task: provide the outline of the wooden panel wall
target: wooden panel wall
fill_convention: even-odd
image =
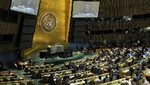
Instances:
[[[9,10],[10,5],[11,1],[12,0],[0,0],[0,9]]]
[[[90,42],[103,42],[104,40],[109,41],[114,41],[118,42],[132,40],[132,39],[137,40],[150,39],[149,35],[150,37],[150,33],[129,33],[127,34],[108,34],[94,35],[90,36],[92,35],[88,35],[87,38]]]
[[[13,51],[18,49],[17,43],[18,39],[18,33],[19,29],[20,19],[19,13],[15,13],[2,9],[0,11],[0,34],[4,40],[7,40],[5,41],[1,40],[0,43],[0,53],[2,52]],[[8,35],[13,35],[11,36],[6,36]]]
[[[19,27],[18,26],[16,23],[12,23],[0,22],[0,34],[16,34],[18,30],[19,29],[15,29]]]
[[[1,44],[0,47],[0,52],[4,52],[9,51],[17,50],[18,47],[17,46],[18,30],[19,30],[18,25],[19,24],[12,23],[0,22],[0,33],[1,35],[12,34],[14,35],[12,43],[5,44]]]
[[[112,17],[123,16],[127,16],[136,15],[150,13],[150,6],[149,8],[150,4],[150,0],[100,0],[100,6],[99,13],[99,17]]]
[[[102,42],[106,40],[106,41],[115,42],[122,42],[123,45],[123,43],[128,41],[134,43],[132,40],[135,41],[139,40],[143,41],[142,40],[146,41],[146,40],[150,41],[150,33],[146,32],[144,33],[140,31],[140,34],[139,32],[140,28],[150,27],[150,19],[146,16],[147,17],[142,17],[149,13],[150,13],[150,0],[99,0],[100,2],[99,14],[99,18],[90,19],[88,18],[84,20],[86,21],[85,23],[81,23],[75,19],[73,17],[71,22],[74,21],[74,22],[70,29],[72,29],[69,31],[75,30],[79,28],[80,27],[75,26],[76,23],[85,24],[85,26],[81,27],[80,28],[81,30],[83,27],[87,30],[84,31],[88,34],[85,35],[87,41],[88,40],[90,42]],[[123,20],[123,16],[133,16],[133,15],[137,15],[139,16],[134,16],[133,19],[131,21],[127,21]],[[85,19],[79,19],[80,21]],[[74,38],[72,37],[71,37],[72,39]],[[144,15],[142,14],[146,14]],[[76,31],[72,31],[74,32]],[[70,33],[72,34],[74,33]],[[71,35],[73,36],[75,35]],[[126,33],[127,32],[129,33]]]
[[[130,29],[134,28],[138,28],[149,27],[150,25],[150,20],[148,19],[143,19],[141,20],[135,20],[124,22],[108,22],[110,23],[106,22],[102,23],[98,22],[97,23],[93,22],[89,22],[87,28],[88,30],[93,31],[107,30],[122,29],[127,29],[132,28]]]

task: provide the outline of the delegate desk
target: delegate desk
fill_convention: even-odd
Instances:
[[[14,71],[1,71],[0,74],[0,76],[7,76],[16,75],[16,72]]]
[[[119,79],[112,81],[100,84],[96,84],[99,85],[121,85],[122,81],[126,78],[122,78],[120,79]]]
[[[144,76],[150,76],[150,69],[147,69],[143,71]]]
[[[121,77],[123,77],[123,75],[127,75],[128,74],[130,70],[129,71],[129,67],[127,67],[122,69],[121,68],[120,73]],[[132,65],[133,69],[134,70],[138,68],[139,66],[138,62],[137,64]]]

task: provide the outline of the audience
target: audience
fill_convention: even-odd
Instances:
[[[144,78],[142,85],[150,85],[150,77],[145,77],[147,78]]]
[[[50,85],[56,85],[54,79],[55,74],[53,73],[52,73],[49,78],[49,81]]]
[[[17,69],[25,69],[26,71],[27,72],[36,79],[40,78],[41,79],[46,83],[48,83],[43,80],[45,79],[49,79],[47,80],[49,84],[50,85],[74,85],[79,82],[83,84],[84,85],[93,85],[110,82],[120,81],[122,85],[141,85],[140,82],[143,85],[150,85],[150,81],[149,77],[145,77],[143,73],[143,71],[148,70],[148,66],[150,65],[150,53],[148,49],[144,47],[118,47],[114,48],[111,48],[95,49],[96,56],[87,58],[77,61],[70,61],[65,63],[61,65],[52,65],[40,64],[37,66],[33,64],[32,60],[28,59],[28,65],[21,61],[16,62],[15,65]],[[0,63],[0,70],[2,71],[4,67],[3,63],[1,61]],[[144,58],[143,56],[144,54]]]
[[[131,80],[129,77],[125,77],[127,78],[121,82],[124,83],[126,83],[128,85],[132,85]]]

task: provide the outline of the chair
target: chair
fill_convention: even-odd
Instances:
[[[46,65],[45,68],[50,68],[50,66],[48,65]]]
[[[90,85],[94,85],[96,83],[94,81],[90,81],[89,83]]]
[[[113,80],[116,80],[117,78],[117,76],[113,76]]]
[[[10,80],[11,81],[15,81],[15,77],[11,77]]]
[[[35,67],[35,69],[40,69],[40,67]]]
[[[37,72],[37,78],[41,78],[41,76],[42,70],[41,70]]]
[[[49,81],[49,76],[43,76],[42,79],[42,83],[48,83]]]
[[[34,85],[36,84],[32,81],[28,81],[27,84],[28,85]]]
[[[36,79],[37,78],[37,74],[39,74],[35,71],[33,71],[32,76],[33,79]]]
[[[24,85],[26,84],[22,82],[18,85]]]
[[[10,79],[5,77],[6,78],[3,78],[4,83],[5,82],[10,80]]]
[[[31,66],[30,69],[34,69],[34,66]]]
[[[100,84],[103,83],[103,80],[101,80],[96,83]]]
[[[122,85],[128,85],[128,83],[126,82],[124,83],[120,84]]]
[[[17,83],[11,83],[11,85],[17,85]]]
[[[131,72],[129,70],[126,74],[127,76],[131,76]]]
[[[41,66],[40,69],[44,69],[45,67],[46,66]]]
[[[45,69],[44,72],[47,73],[49,72],[48,69]]]
[[[109,82],[110,80],[110,78],[106,78],[105,82]]]
[[[29,68],[27,67],[26,66],[24,71],[26,72],[29,72]]]

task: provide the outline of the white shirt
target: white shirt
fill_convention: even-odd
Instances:
[[[145,79],[142,85],[150,85],[150,83]]]
[[[132,85],[131,80],[131,79],[127,80],[123,80],[122,83],[128,83],[128,85]]]

